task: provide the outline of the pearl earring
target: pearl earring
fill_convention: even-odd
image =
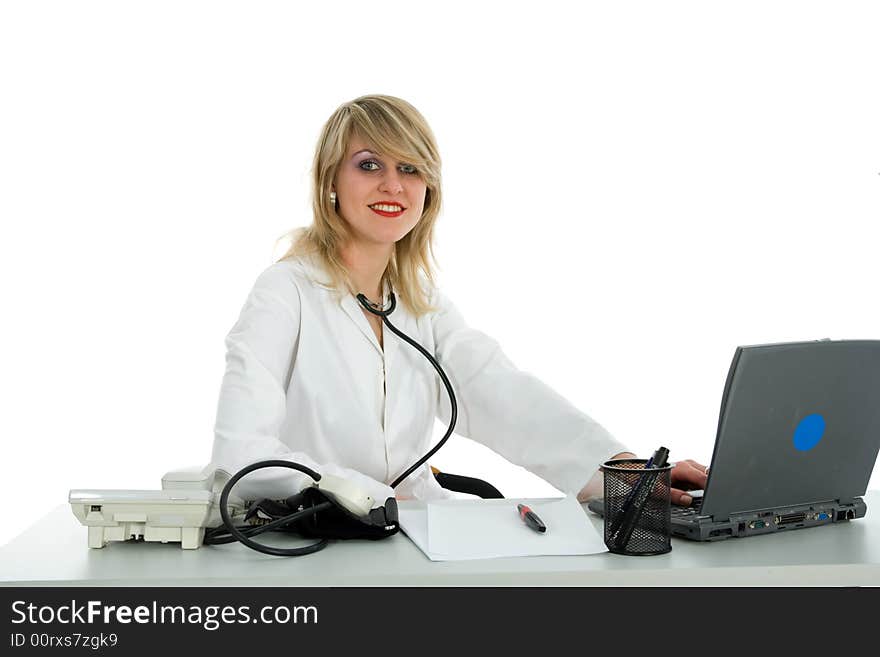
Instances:
[[[332,191],[331,191],[329,195],[329,196],[331,203],[335,205],[337,198],[336,192]]]

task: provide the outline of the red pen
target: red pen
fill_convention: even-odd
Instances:
[[[518,504],[517,507],[520,518],[532,529],[540,533],[546,532],[546,527],[537,515],[526,505],[522,504]]]

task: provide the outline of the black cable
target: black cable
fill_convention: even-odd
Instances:
[[[412,346],[428,359],[439,375],[449,395],[451,406],[451,415],[449,427],[443,437],[434,447],[396,479],[391,483],[391,488],[395,488],[408,476],[422,465],[441,448],[452,434],[457,420],[457,402],[450,382],[444,371],[434,357],[421,346],[396,328],[388,319],[388,315],[392,313],[396,307],[396,298],[392,289],[390,293],[390,306],[388,310],[380,310],[362,294],[358,294],[357,298],[365,309],[371,313],[380,317],[392,332]]]
[[[250,539],[246,534],[233,524],[228,511],[228,497],[235,484],[242,478],[253,471],[269,467],[281,467],[299,471],[309,476],[316,482],[321,479],[321,475],[310,469],[297,463],[281,460],[269,460],[252,464],[237,472],[226,484],[223,489],[220,500],[220,514],[226,529],[236,540],[257,551],[274,556],[299,556],[316,552],[324,548],[328,543],[328,539],[321,539],[307,546],[298,548],[279,548],[265,545]],[[302,516],[314,513],[332,506],[331,502],[325,502],[274,521],[268,524],[254,529],[259,531],[248,532],[253,535],[269,530],[271,525],[277,527],[285,525]]]
[[[235,528],[249,538],[266,532],[282,528],[304,517],[333,506],[329,501],[308,507],[262,525],[239,525]],[[225,525],[207,530],[203,543],[210,545],[228,544],[239,540],[229,532]]]

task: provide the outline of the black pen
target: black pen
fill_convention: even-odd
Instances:
[[[517,508],[520,518],[532,529],[540,533],[546,532],[546,527],[537,515],[526,505],[518,503]]]
[[[635,485],[631,489],[621,507],[619,515],[615,523],[611,525],[610,535],[615,540],[624,522],[632,504],[639,491],[639,486],[642,482],[645,475],[641,475]],[[648,469],[652,467],[654,459],[659,453],[659,449],[644,465],[644,469]]]
[[[622,515],[618,524],[618,529],[612,540],[619,549],[624,549],[631,537],[633,531],[643,511],[644,506],[654,487],[658,473],[642,474],[636,485],[636,493],[632,498],[627,500],[627,507],[621,509]],[[648,462],[651,468],[662,468],[666,467],[669,451],[666,447],[660,447],[654,454]]]

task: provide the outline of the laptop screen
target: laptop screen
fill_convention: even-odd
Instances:
[[[713,456],[701,514],[723,519],[734,513],[831,500],[845,501],[864,494],[880,448],[880,341],[857,340],[849,341],[823,341],[738,347],[725,387]]]

